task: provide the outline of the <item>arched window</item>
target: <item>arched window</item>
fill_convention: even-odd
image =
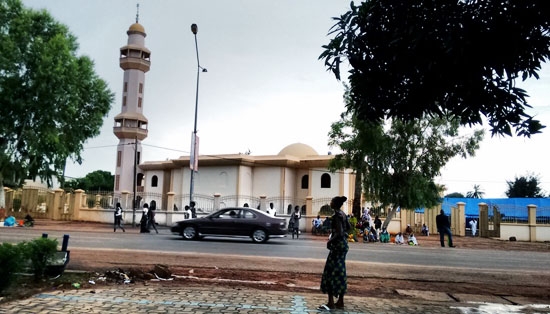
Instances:
[[[321,177],[321,188],[330,188],[331,186],[331,178],[329,174],[328,173],[324,173]]]
[[[137,184],[135,185],[139,186],[143,186],[143,184],[144,174],[142,173],[138,173],[137,176]]]
[[[151,186],[153,187],[157,187],[158,185],[158,177],[155,175],[152,176]]]
[[[301,188],[304,189],[308,189],[309,187],[309,175],[304,175],[303,177],[302,175],[301,184]]]

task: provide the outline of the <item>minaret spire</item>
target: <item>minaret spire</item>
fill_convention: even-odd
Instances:
[[[139,23],[139,1],[136,5],[136,23]]]

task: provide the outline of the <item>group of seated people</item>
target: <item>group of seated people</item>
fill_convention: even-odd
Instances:
[[[327,216],[324,220],[322,219],[321,219],[320,215],[316,215],[318,216],[312,221],[312,233],[315,235],[322,235],[329,234],[330,232],[331,226],[330,217]]]
[[[418,242],[416,238],[413,233],[408,234],[408,238],[406,242],[404,236],[402,232],[399,232],[395,237],[394,242],[399,245],[404,244],[412,245],[413,246],[417,246],[418,244]]]

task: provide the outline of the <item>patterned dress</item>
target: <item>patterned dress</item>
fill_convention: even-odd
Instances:
[[[346,235],[340,235],[331,242],[329,249],[330,250],[324,269],[321,282],[321,290],[323,293],[332,295],[338,297],[345,294],[347,290],[347,280],[345,260],[349,248]],[[343,212],[340,211],[332,216],[332,233],[334,236],[336,229],[335,224],[338,223],[342,225],[344,222]]]

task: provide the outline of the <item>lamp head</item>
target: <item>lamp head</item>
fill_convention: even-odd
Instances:
[[[198,31],[198,29],[197,24],[192,24],[191,27],[191,29],[193,33],[194,34],[196,35]]]

